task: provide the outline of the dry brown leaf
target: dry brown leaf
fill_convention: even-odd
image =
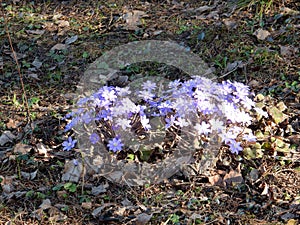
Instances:
[[[254,32],[253,35],[254,35],[258,38],[257,39],[261,40],[265,40],[269,35],[270,37],[270,32],[266,30],[264,30],[260,28]]]
[[[13,129],[17,128],[17,124],[20,122],[16,120],[14,120],[10,118],[8,122],[6,123],[6,127],[9,129]]]
[[[92,202],[82,202],[81,206],[83,207],[81,208],[87,209],[91,209],[92,207]]]
[[[298,48],[297,48],[293,46],[280,46],[280,53],[282,56],[289,57],[293,56],[298,52]]]
[[[125,19],[127,26],[126,28],[130,30],[134,30],[138,28],[138,24],[139,26],[141,23],[141,18],[147,15],[146,14],[144,11],[136,10],[132,10],[134,11],[128,12],[122,17]]]
[[[210,184],[214,186],[216,186],[214,185],[222,186],[224,185],[222,177],[218,174],[213,176],[208,177],[209,181]]]
[[[28,154],[31,150],[33,148],[32,146],[21,143],[17,143],[14,147],[13,152],[15,153]]]
[[[237,170],[232,170],[227,174],[223,178],[227,186],[232,186],[230,185],[234,186],[238,184],[240,184],[244,182],[244,180],[242,176],[240,168],[240,163],[239,166],[235,169]]]

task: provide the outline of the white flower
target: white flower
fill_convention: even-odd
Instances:
[[[202,122],[201,124],[196,124],[196,126],[194,127],[196,130],[198,134],[198,135],[202,135],[202,134],[206,135],[211,132],[211,130],[210,125],[203,121]]]
[[[121,126],[124,131],[125,129],[130,127],[130,122],[132,122],[128,119],[122,118],[124,119],[118,118],[116,122],[118,126]]]

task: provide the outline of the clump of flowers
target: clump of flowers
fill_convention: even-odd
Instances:
[[[162,91],[160,86],[155,83],[148,80],[142,84],[140,89],[132,91],[129,86],[123,87],[104,86],[90,96],[82,98],[77,102],[77,110],[70,113],[65,117],[71,120],[65,127],[65,131],[70,130],[80,123],[87,126],[91,123],[97,124],[98,129],[89,134],[89,139],[92,144],[99,142],[103,143],[106,147],[108,151],[115,153],[125,151],[132,148],[126,139],[127,134],[134,134],[141,140],[151,138],[157,131],[161,131],[165,134],[162,143],[157,143],[164,150],[173,148],[176,144],[177,137],[180,139],[181,131],[186,130],[201,142],[209,141],[212,136],[216,137],[219,141],[228,146],[231,152],[237,154],[243,150],[243,145],[247,142],[255,142],[256,138],[250,129],[245,129],[252,123],[252,118],[249,113],[254,110],[263,115],[268,116],[265,112],[255,107],[255,103],[251,100],[248,86],[238,82],[224,81],[221,83],[214,82],[209,79],[200,77],[193,77],[193,79],[182,81],[177,80],[170,82]],[[63,143],[64,150],[70,150],[75,144],[74,140],[70,139]],[[155,123],[152,121],[160,121]]]

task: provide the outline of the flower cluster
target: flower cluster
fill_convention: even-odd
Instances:
[[[192,77],[194,78],[183,82],[176,80],[169,83],[167,87],[157,95],[159,87],[155,83],[148,81],[142,84],[141,88],[133,93],[128,86],[123,88],[108,86],[103,86],[99,90],[88,97],[82,98],[77,102],[77,110],[68,114],[65,118],[72,118],[66,126],[65,131],[68,131],[78,124],[89,124],[93,122],[98,123],[105,124],[106,128],[110,130],[109,135],[102,135],[97,132],[90,134],[89,139],[92,144],[99,142],[105,143],[109,151],[115,152],[123,150],[125,146],[122,139],[119,134],[124,131],[133,132],[137,122],[144,133],[154,132],[150,120],[157,117],[162,118],[165,131],[172,128],[182,129],[188,127],[190,132],[200,140],[216,134],[220,140],[230,148],[231,152],[237,154],[243,150],[242,145],[243,142],[254,142],[256,139],[251,130],[245,128],[252,123],[252,118],[249,113],[251,110],[255,110],[259,113],[268,116],[261,110],[256,108],[254,103],[250,97],[249,87],[239,82],[224,81],[221,83],[214,82],[209,79],[200,77]],[[69,150],[75,143],[71,138],[66,142],[64,142],[65,150]],[[136,96],[134,101],[128,96]]]

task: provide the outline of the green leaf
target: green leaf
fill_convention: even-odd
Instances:
[[[269,107],[268,111],[271,116],[276,124],[278,124],[284,121],[287,117],[285,114],[280,111],[277,107],[274,106],[270,108]]]
[[[59,184],[55,186],[51,189],[54,191],[57,191],[61,190],[61,189],[64,185],[63,184]]]
[[[86,59],[87,58],[89,57],[89,53],[87,52],[83,52],[83,53],[82,57]]]
[[[256,144],[251,145],[251,147],[244,148],[243,153],[244,157],[249,160],[249,159],[253,159],[262,158],[263,154],[263,152],[261,148],[261,145],[258,143],[254,143]]]
[[[272,144],[269,142],[264,142],[262,145],[262,149],[269,150],[273,149],[272,148]]]
[[[130,160],[134,160],[135,159],[135,155],[133,154],[128,154],[127,159]]]
[[[152,151],[153,150],[148,150],[144,149],[140,151],[141,155],[140,156],[143,162],[144,161],[148,161],[150,158]]]
[[[67,183],[64,185],[64,189],[68,191],[73,193],[76,192],[77,186],[77,185],[70,182],[68,183]]]

